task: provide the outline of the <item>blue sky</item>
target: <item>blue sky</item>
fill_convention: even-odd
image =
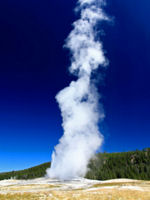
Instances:
[[[55,96],[57,92],[69,84],[74,77],[70,75],[67,69],[69,65],[69,52],[62,48],[65,39],[71,30],[71,24],[78,16],[73,11],[76,1],[70,0],[57,0],[53,1],[49,0],[38,1],[32,0],[21,1],[17,0],[12,1],[8,0],[0,2],[0,105],[0,171],[6,171],[26,168],[40,163],[49,161],[53,148],[57,143],[62,134],[60,111],[55,100]],[[97,83],[98,88],[103,97],[102,100],[106,116],[104,122],[100,125],[100,129],[105,137],[105,141],[102,150],[110,152],[125,151],[145,148],[150,146],[150,119],[149,115],[150,111],[150,107],[149,103],[150,99],[150,80],[149,76],[150,72],[150,30],[149,21],[150,15],[149,10],[150,2],[147,0],[142,1],[138,0],[129,1],[108,0],[105,9],[108,14],[113,17],[113,22],[109,23],[103,24],[103,29],[105,33],[101,37],[107,57],[110,63],[105,75],[105,84]],[[99,78],[100,71],[95,75]]]

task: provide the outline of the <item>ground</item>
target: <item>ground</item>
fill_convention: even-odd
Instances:
[[[0,200],[150,200],[150,181],[141,181],[126,179],[118,179],[106,181],[96,181],[84,179],[78,179],[70,181],[62,181],[54,180],[46,178],[41,178],[37,179],[31,180],[24,181],[26,180],[8,180],[0,181]]]

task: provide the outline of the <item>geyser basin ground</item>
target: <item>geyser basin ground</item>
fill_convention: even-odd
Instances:
[[[81,200],[85,199],[94,200],[150,200],[150,181],[140,181],[125,179],[118,179],[106,181],[99,181],[83,179],[78,179],[70,181],[61,181],[44,178],[38,178],[40,179],[28,180],[8,180],[0,181],[0,200],[29,200],[63,200],[61,199],[70,200]]]

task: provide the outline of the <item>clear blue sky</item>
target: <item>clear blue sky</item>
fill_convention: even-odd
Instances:
[[[55,101],[55,96],[57,92],[69,84],[73,78],[68,72],[67,68],[69,65],[69,55],[68,51],[62,48],[65,39],[72,28],[71,24],[77,17],[73,12],[76,2],[75,0],[42,0],[44,1],[36,0],[8,0],[0,2],[0,171],[5,171],[22,169],[51,160],[51,153],[54,147],[63,133],[61,126],[61,121],[60,112]],[[107,0],[107,5],[105,9],[109,15],[114,17],[113,23],[103,24],[103,29],[106,34],[101,36],[106,54],[110,63],[105,75],[105,84],[97,84],[99,90],[103,96],[103,101],[106,117],[100,128],[105,137],[105,142],[102,148],[103,151],[113,152],[140,149],[150,146],[150,83],[150,28],[149,24],[150,14],[149,10],[150,4],[149,0],[128,0],[124,1],[116,0]],[[99,77],[100,71],[95,75]]]

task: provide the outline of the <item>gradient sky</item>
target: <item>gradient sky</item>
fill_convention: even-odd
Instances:
[[[51,153],[54,147],[63,133],[61,126],[61,122],[60,112],[55,99],[57,92],[67,86],[74,77],[68,73],[69,59],[69,52],[62,47],[67,36],[72,28],[71,24],[79,16],[73,12],[76,2],[75,0],[35,0],[6,0],[0,2],[0,172],[3,171],[22,169],[51,160]],[[110,63],[105,73],[104,83],[98,81],[97,86],[102,95],[102,100],[106,116],[104,122],[100,125],[100,129],[105,137],[105,141],[101,151],[113,152],[124,151],[146,148],[144,147],[150,147],[150,84],[150,28],[149,24],[150,14],[149,10],[150,6],[150,0],[128,0],[124,1],[116,0],[107,0],[106,12],[113,18],[112,22],[103,24],[102,28],[105,32],[101,36],[106,55]],[[100,79],[100,69],[95,75]]]

